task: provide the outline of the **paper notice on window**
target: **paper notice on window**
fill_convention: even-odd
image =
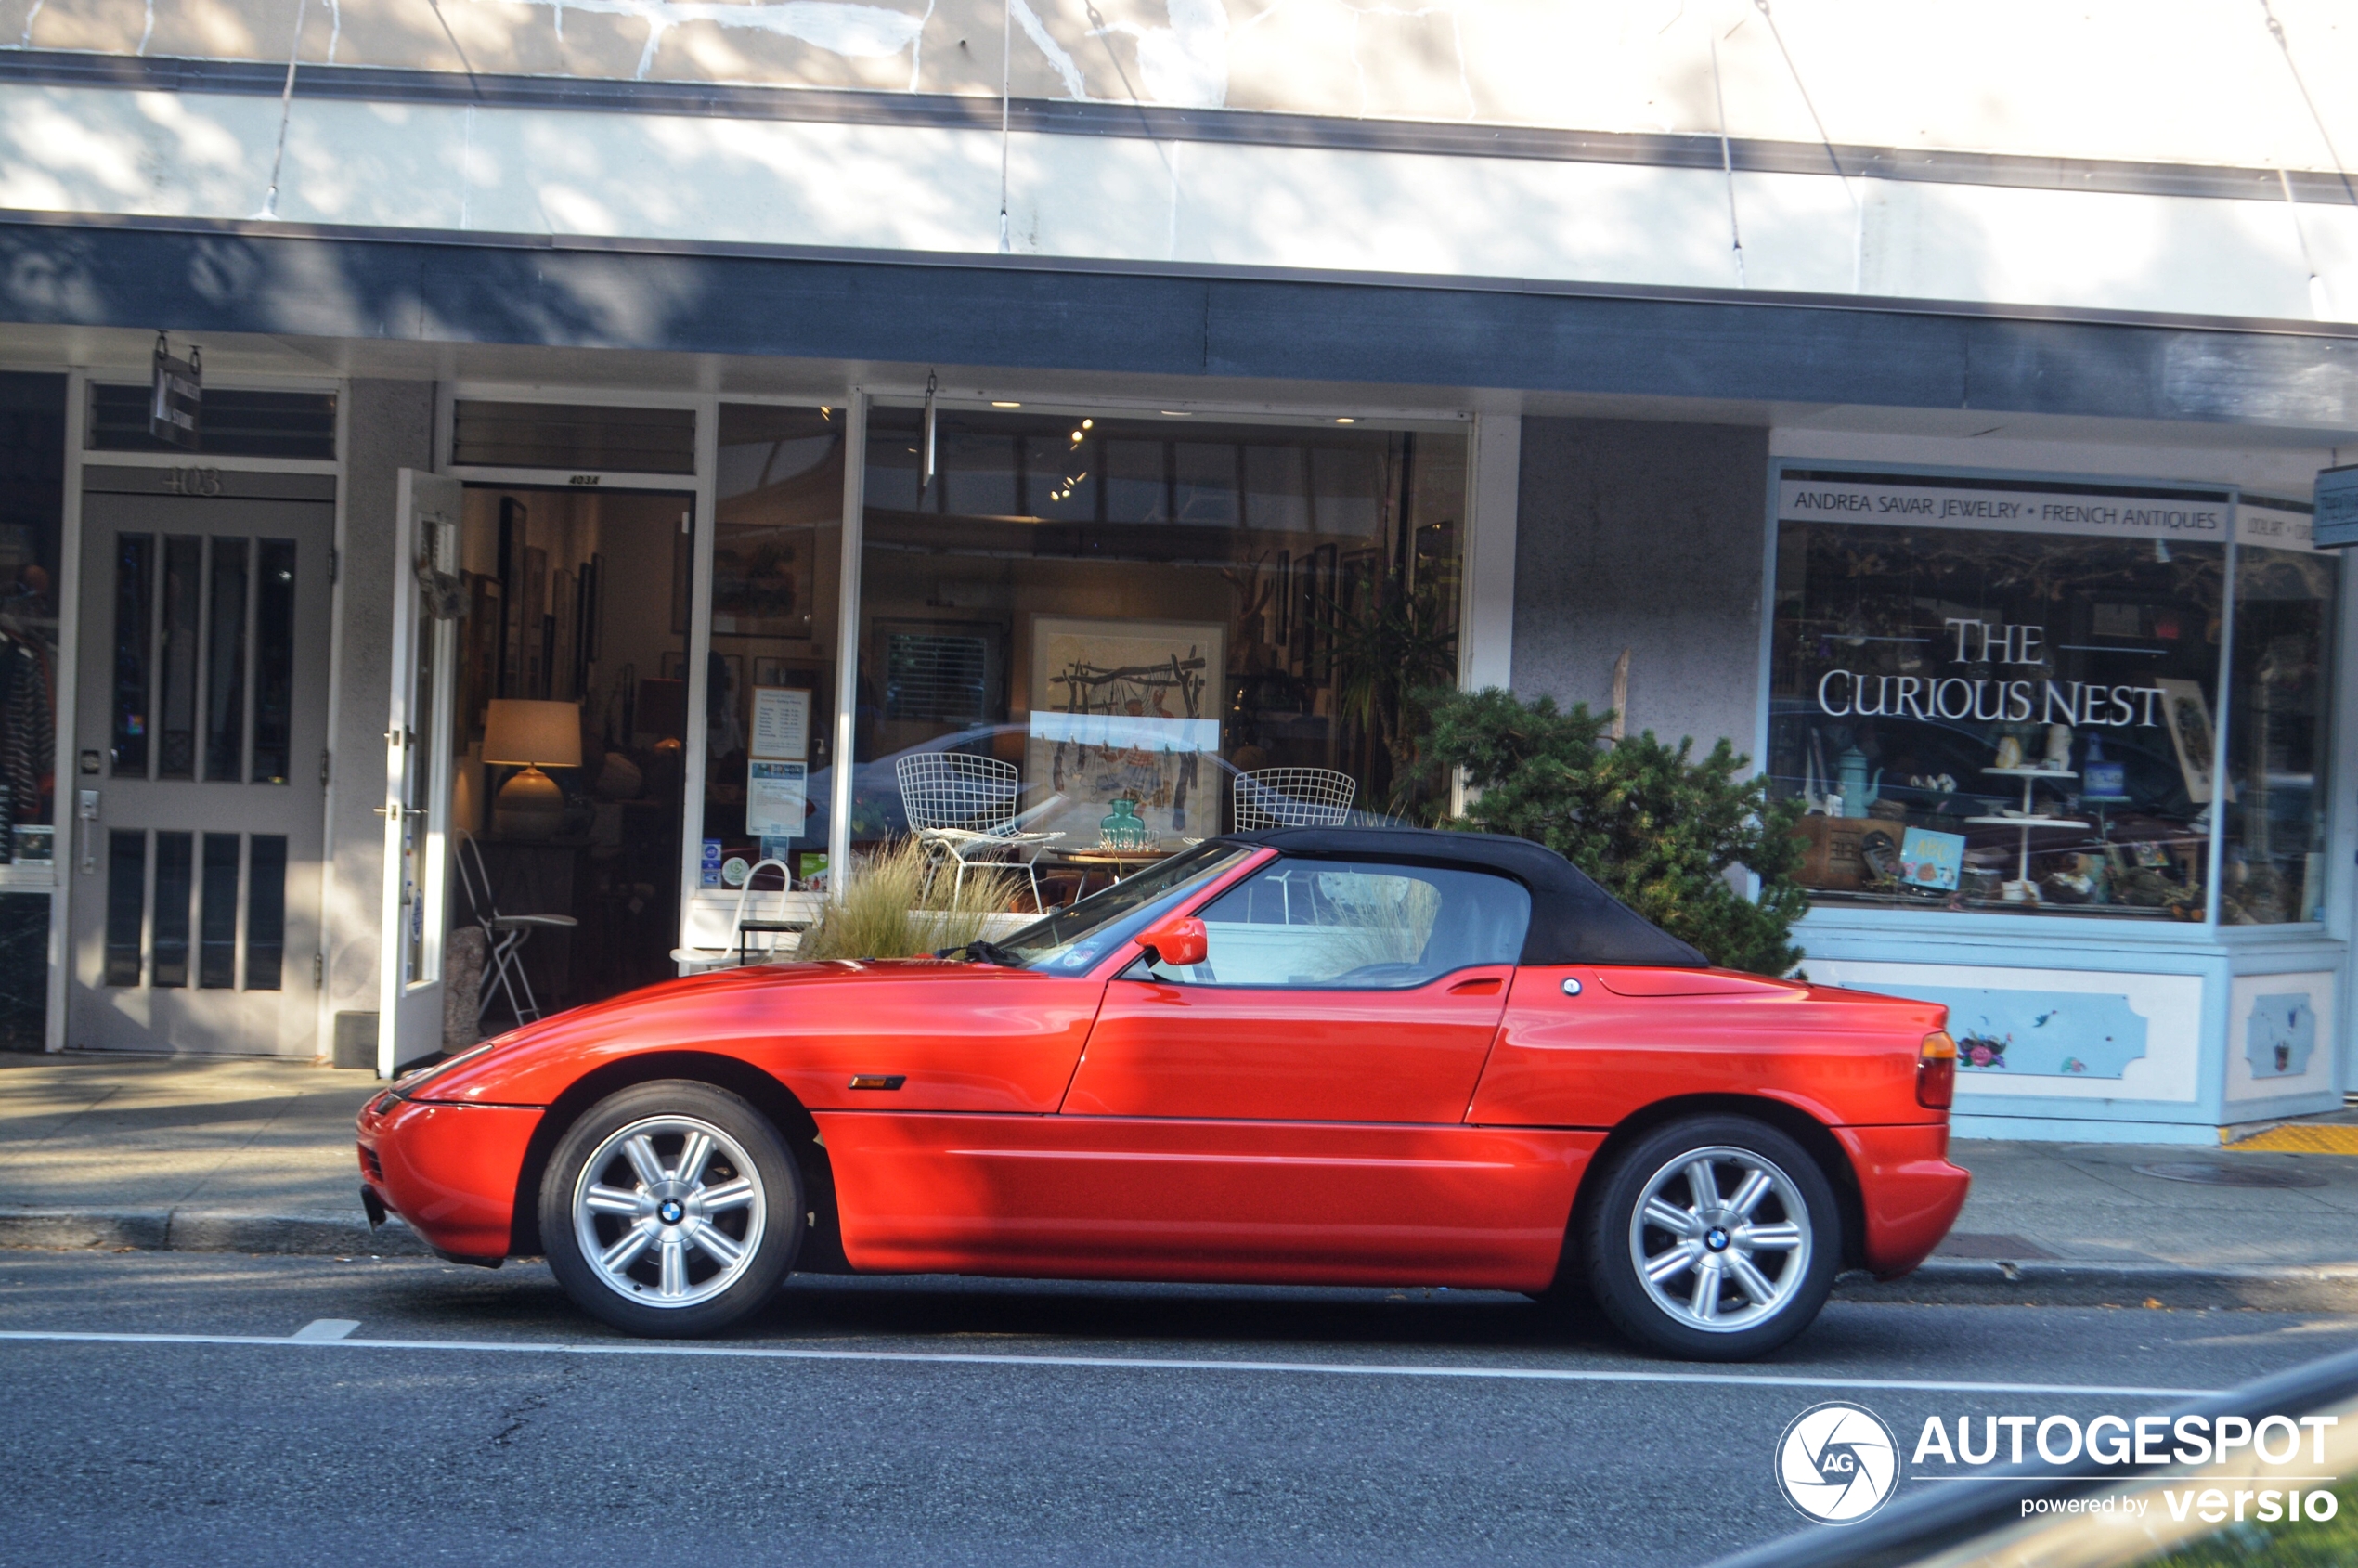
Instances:
[[[805,689],[758,686],[753,689],[753,726],[749,750],[752,758],[807,760],[812,693]]]
[[[772,836],[795,838],[803,834],[807,807],[807,765],[801,762],[756,760],[749,761],[746,804],[746,835],[757,839]]]

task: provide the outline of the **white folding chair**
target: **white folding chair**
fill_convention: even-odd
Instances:
[[[1287,826],[1341,826],[1347,822],[1357,783],[1351,775],[1333,770],[1305,767],[1277,767],[1237,774],[1233,781],[1232,795],[1236,832],[1247,832]]]
[[[746,916],[756,880],[767,869],[775,869],[782,877],[781,890],[792,890],[792,874],[784,862],[773,858],[758,861],[747,873],[723,944],[718,947],[682,946],[671,951],[672,961],[693,972],[703,972],[753,962],[753,952],[747,937],[758,934],[767,937],[759,962],[769,962],[776,955],[778,935],[803,930],[808,922],[748,922]]]
[[[519,952],[535,930],[571,930],[579,924],[575,917],[562,914],[506,915],[498,909],[489,875],[473,835],[460,832],[456,855],[462,889],[467,897],[474,923],[484,931],[486,946],[486,975],[475,1011],[479,1025],[496,987],[505,994],[517,1023],[532,1022],[542,1017]]]
[[[936,871],[946,862],[954,862],[953,888],[962,888],[964,872],[972,863],[1013,862],[1025,870],[1036,908],[1042,900],[1033,859],[1038,846],[1062,837],[1063,834],[1024,831],[1017,807],[1020,787],[1019,771],[1010,762],[964,752],[938,751],[908,754],[896,760],[896,778],[907,819]]]

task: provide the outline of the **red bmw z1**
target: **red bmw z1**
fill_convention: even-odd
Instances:
[[[1522,839],[1410,829],[1290,828],[1211,839],[1009,935],[927,961],[780,963],[683,978],[536,1022],[395,1082],[358,1119],[364,1199],[373,1217],[396,1212],[445,1256],[482,1264],[540,1254],[583,1310],[633,1334],[692,1335],[719,1329],[761,1306],[790,1270],[1328,1285],[1439,1285],[1589,1298],[1623,1332],[1657,1352],[1704,1360],[1756,1357],[1810,1324],[1842,1268],[1898,1276],[1928,1256],[1960,1212],[1970,1177],[1946,1159],[1955,1058],[1941,1006],[1722,970],[1619,903],[1558,854]]]

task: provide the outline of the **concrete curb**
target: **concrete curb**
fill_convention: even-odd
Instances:
[[[1842,1301],[1901,1304],[2143,1307],[2150,1301],[2170,1308],[2215,1307],[2358,1314],[2358,1264],[2189,1267],[2166,1264],[2032,1261],[2018,1263],[1935,1258],[1906,1277],[1884,1284],[1858,1273],[1840,1279],[1833,1294]],[[306,1255],[432,1256],[431,1250],[396,1216],[372,1234],[362,1212],[270,1214],[197,1207],[130,1208],[0,1206],[0,1249],[190,1251]]]
[[[2215,1307],[2358,1314],[2358,1264],[2183,1266],[2156,1263],[2119,1263],[2048,1261],[2004,1262],[1935,1258],[1904,1278],[1881,1284],[1862,1275],[1847,1276],[1836,1284],[1837,1300],[1925,1304],[2141,1307],[2152,1302],[2169,1308]]]
[[[35,1207],[0,1206],[0,1249],[202,1251],[311,1255],[432,1255],[429,1248],[396,1217],[372,1234],[363,1212],[273,1214],[194,1207],[161,1208]]]

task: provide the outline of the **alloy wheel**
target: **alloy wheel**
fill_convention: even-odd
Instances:
[[[1627,1247],[1639,1278],[1656,1308],[1688,1328],[1720,1333],[1742,1331],[1773,1316],[1793,1299],[1808,1274],[1813,1242],[1808,1209],[1796,1183],[1774,1162],[1747,1148],[1719,1146],[1690,1150],[1665,1163],[1646,1182],[1630,1220]]]
[[[629,1302],[658,1308],[684,1308],[707,1301],[729,1289],[751,1266],[761,1241],[768,1204],[755,1162],[736,1139],[708,1121],[670,1114],[634,1121],[607,1135],[585,1163],[572,1199],[574,1229],[584,1259],[601,1283]]]

